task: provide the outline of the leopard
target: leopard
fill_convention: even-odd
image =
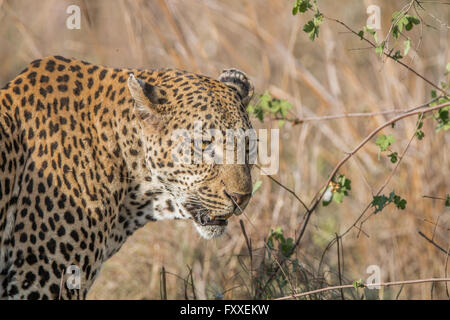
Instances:
[[[35,60],[0,90],[0,298],[8,299],[85,299],[103,264],[114,255],[134,232],[148,223],[163,220],[189,220],[204,239],[218,238],[225,233],[230,217],[241,214],[252,197],[252,164],[247,161],[236,163],[213,161],[182,161],[174,156],[180,148],[178,132],[214,130],[225,135],[229,129],[241,133],[253,129],[247,108],[255,90],[252,81],[244,72],[234,68],[225,69],[215,78],[174,68],[139,69],[133,68],[114,68],[57,55]],[[194,155],[211,145],[212,138],[195,144],[186,154]]]

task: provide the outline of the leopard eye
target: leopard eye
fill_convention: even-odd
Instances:
[[[201,146],[203,151],[208,147],[211,142],[209,141],[202,141],[202,145]]]
[[[201,146],[203,151],[210,145],[215,141],[214,135],[210,140],[202,140],[202,142]]]

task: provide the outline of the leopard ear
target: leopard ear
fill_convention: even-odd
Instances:
[[[224,69],[219,77],[219,81],[223,82],[230,87],[234,88],[240,96],[242,101],[246,107],[253,96],[254,92],[254,88],[252,83],[245,73],[237,69],[231,68],[233,69]]]
[[[163,90],[142,80],[136,78],[131,72],[128,79],[128,86],[130,93],[136,104],[137,111],[139,116],[144,120],[148,120],[149,118],[153,118],[158,115],[159,111],[159,106],[167,103],[166,92]]]

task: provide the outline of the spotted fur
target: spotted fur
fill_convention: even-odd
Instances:
[[[83,299],[99,273],[101,265],[116,252],[133,232],[150,221],[169,219],[191,219],[202,236],[209,238],[221,235],[225,229],[225,220],[237,210],[245,207],[250,197],[251,187],[250,166],[246,164],[185,164],[173,161],[171,154],[175,144],[172,134],[177,129],[193,130],[194,121],[203,121],[205,128],[215,128],[225,133],[226,129],[250,129],[251,125],[245,109],[254,89],[245,74],[235,69],[225,70],[218,80],[178,70],[153,70],[111,69],[78,60],[56,56],[34,61],[0,91],[0,297],[16,299]],[[68,289],[64,284],[70,275],[66,272],[71,265],[79,266],[81,273],[81,289]]]

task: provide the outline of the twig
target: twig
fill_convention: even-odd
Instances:
[[[415,130],[413,134],[409,140],[407,145],[402,153],[399,157],[397,162],[395,166],[387,178],[378,190],[375,195],[379,196],[391,179],[402,161],[411,144],[413,140],[416,135],[415,133],[418,127],[418,123]],[[365,234],[365,233],[362,229],[362,225],[374,214],[370,215],[361,222],[359,228],[356,224],[361,220],[372,205],[370,201],[362,212],[350,227],[345,230],[340,236],[342,238],[347,234],[354,228],[358,229],[358,238],[361,232]],[[319,265],[319,270],[320,270],[322,263],[327,252],[335,243],[335,239],[332,239],[328,244],[322,254]],[[415,110],[418,108],[412,108]]]
[[[346,156],[335,166],[330,175],[328,179],[324,185],[320,190],[322,190],[316,198],[308,209],[303,219],[303,223],[300,229],[300,231],[294,244],[292,248],[292,252],[297,248],[306,230],[310,217],[317,207],[326,191],[327,187],[341,167],[354,155],[371,139],[380,131],[396,122],[405,118],[419,114],[431,112],[442,108],[450,105],[450,103],[448,102],[436,106],[430,107],[426,107],[422,106],[417,108],[414,108],[415,110],[398,116],[384,123],[375,129],[358,144],[352,151],[348,152]],[[279,270],[278,266],[271,275],[263,288],[265,289],[275,276]],[[280,262],[283,263],[284,261]]]
[[[339,236],[336,232],[337,249],[338,263],[338,272],[339,282],[342,287],[342,282],[341,267],[340,250],[340,244],[341,244],[339,240]],[[340,288],[341,296],[342,300],[345,300],[344,295],[343,288]]]
[[[446,259],[445,266],[444,265],[445,270],[444,275],[445,273],[445,277],[447,277],[447,272],[449,259],[450,253],[450,244],[448,247]],[[447,282],[445,283],[446,289],[446,293],[448,298],[450,299],[450,296]]]
[[[428,283],[445,282],[449,282],[450,278],[431,278],[429,279],[409,280],[380,283],[364,284],[361,286],[370,288],[371,287],[381,286],[385,287],[399,285],[413,284]],[[315,294],[328,291],[342,289],[350,288],[354,288],[354,284],[346,284],[348,285],[343,285],[327,287],[306,292],[296,294],[275,299],[276,300],[286,300],[299,297]]]
[[[434,111],[450,105],[448,102],[439,105],[427,108],[421,108],[414,111],[403,114],[394,118],[390,120],[381,125],[374,130],[359,144],[351,151],[337,164],[333,170],[324,186],[322,191],[311,206],[307,214],[307,221],[306,219],[303,228],[302,226],[302,231],[305,229],[305,223],[309,220],[309,216],[315,209],[320,202],[322,198],[326,191],[326,187],[329,185],[333,178],[342,166],[367,143],[371,139],[380,131],[385,128],[398,121],[411,116],[423,113],[426,113]],[[303,232],[299,233],[299,239],[297,239],[296,244],[300,241],[301,236],[303,236]]]
[[[279,117],[273,118],[276,120],[284,120],[289,122],[293,125],[303,124],[304,122],[331,120],[347,118],[359,118],[372,117],[381,115],[396,114],[405,114],[423,107],[426,106],[439,99],[434,97],[433,99],[426,103],[420,106],[408,109],[389,110],[377,112],[359,113],[350,113],[331,115],[321,116],[317,116],[301,118],[283,118]]]
[[[276,117],[275,120],[284,120],[289,122],[295,125],[301,124],[305,122],[317,121],[330,120],[346,118],[357,118],[370,117],[382,115],[404,113],[406,110],[388,110],[386,111],[375,112],[361,113],[349,113],[333,115],[320,116],[301,118],[288,118]]]
[[[450,5],[450,2],[446,2],[434,1],[419,1],[419,3],[424,3],[437,4],[446,5]]]
[[[418,231],[418,234],[421,236],[433,245],[444,253],[445,253],[448,257],[449,253],[448,251],[444,249],[433,240],[428,237],[420,231]]]
[[[409,140],[403,152],[402,153],[399,157],[397,162],[395,166],[387,178],[381,186],[376,194],[378,197],[390,181],[403,159],[411,144],[413,140],[416,136],[416,133],[418,125],[417,123],[416,128],[416,129]],[[359,238],[359,234],[362,230],[363,225],[373,214],[365,218],[362,222],[361,220],[358,236]]]
[[[424,195],[421,197],[426,198],[428,198],[437,200],[441,200],[446,201],[447,199],[442,197],[432,196]]]
[[[274,254],[274,261],[275,261],[277,265],[275,271],[270,278],[271,279],[273,278],[280,269],[287,280],[293,291],[293,287],[289,277],[283,269],[282,266],[286,260],[287,259],[284,259],[280,262],[276,259]],[[234,199],[235,198],[231,197],[230,198],[234,203],[241,213],[242,214],[246,217],[252,227],[256,230],[257,230],[256,226],[253,224],[246,214],[239,205]],[[271,253],[272,251],[265,241],[264,242],[264,245]],[[267,281],[265,286],[264,286],[262,291],[264,292],[264,291],[271,280]],[[303,203],[298,197],[294,194],[299,201]],[[280,186],[284,187],[282,184],[278,183]],[[262,170],[259,166],[258,169]],[[221,183],[225,185],[223,181]],[[277,181],[273,179],[273,180],[277,182]]]
[[[187,264],[188,271],[189,269],[189,275],[188,273],[187,279],[191,278],[191,289],[192,287],[193,300],[197,300],[197,299],[195,291],[194,278],[193,280],[192,268],[188,265]],[[185,294],[186,298],[187,296],[187,291]],[[185,281],[188,283],[189,283],[189,281]]]
[[[295,197],[303,206],[307,211],[308,209],[308,208],[304,202],[301,199],[295,192],[278,181],[270,175],[265,174],[267,175],[266,176],[278,185],[287,191]],[[264,172],[264,171],[259,165],[255,164],[255,167]]]
[[[249,254],[250,260],[250,268],[251,284],[251,288],[252,296],[254,291],[253,267],[253,262],[252,245],[250,239],[249,239],[245,229],[244,223],[241,218],[239,221],[242,233],[243,233],[245,239]]]
[[[404,286],[403,284],[400,288],[400,289],[397,294],[396,297],[395,301],[396,299],[397,301],[399,297],[404,287]]]
[[[349,159],[355,154],[371,139],[380,131],[398,121],[408,117],[422,113],[426,113],[441,109],[445,107],[450,106],[450,102],[427,108],[423,108],[398,116],[386,122],[378,127],[374,130],[359,144],[351,151],[347,153],[347,154],[336,166],[333,170],[328,179],[325,185],[321,196],[318,197],[311,207],[310,212],[318,204],[326,191],[326,188],[332,180],[335,175],[345,162]]]
[[[446,96],[448,96],[448,93],[443,89],[426,78],[411,67],[401,61],[393,56],[390,53],[383,50],[383,54],[394,61],[407,69],[423,80],[437,90]],[[352,33],[368,43],[374,48],[378,46],[365,37],[360,35],[346,24],[343,22],[337,19],[331,18],[324,15],[323,16],[323,17],[329,20],[333,21],[342,25],[343,26]]]
[[[164,266],[162,266],[161,272],[160,277],[161,275],[160,282],[160,289],[161,299],[163,300],[167,300],[166,280],[166,272]]]
[[[61,273],[60,288],[59,293],[58,300],[61,300],[62,298],[62,292],[64,287],[63,284],[65,269],[62,269]]]

